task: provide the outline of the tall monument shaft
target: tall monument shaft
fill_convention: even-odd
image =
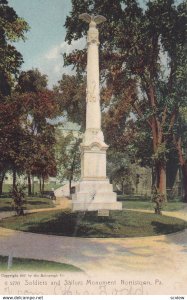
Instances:
[[[99,56],[98,52],[99,40],[99,35],[97,27],[96,29],[96,24],[93,23],[95,22],[91,22],[89,26],[89,29],[87,39],[88,50],[87,57],[87,97],[86,101],[87,101],[86,124],[86,129],[101,129],[101,121],[100,104],[100,100],[99,77]]]
[[[108,147],[104,142],[104,138],[103,134],[101,130],[101,120],[100,97],[99,74],[99,53],[98,49],[99,43],[99,33],[96,27],[96,22],[92,19],[89,24],[89,28],[87,36],[87,44],[88,48],[87,55],[87,80],[86,103],[86,129],[83,142],[81,146],[82,151],[81,160],[81,177],[83,178],[96,179],[94,178],[106,179],[106,150]],[[100,150],[96,151],[96,146]],[[95,149],[93,153],[93,151],[93,145]],[[92,168],[90,163],[92,162]]]
[[[113,191],[113,188],[106,176],[106,151],[108,147],[105,143],[103,133],[101,129],[101,119],[100,98],[99,75],[99,56],[98,52],[99,40],[99,34],[96,25],[105,21],[106,19],[101,16],[90,16],[87,14],[82,14],[79,18],[89,23],[89,28],[87,38],[88,51],[87,52],[87,80],[86,103],[86,129],[81,147],[81,179],[72,198],[72,210],[79,210],[122,209],[122,204],[116,201],[116,195]]]

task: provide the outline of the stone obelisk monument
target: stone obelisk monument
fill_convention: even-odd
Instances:
[[[78,210],[100,210],[104,209],[111,210],[122,209],[122,205],[116,199],[116,193],[113,192],[113,188],[106,176],[106,151],[108,147],[105,143],[103,133],[101,129],[101,118],[100,99],[99,76],[99,56],[98,52],[99,40],[99,34],[96,25],[106,21],[106,18],[102,16],[91,16],[85,13],[80,15],[79,18],[89,23],[89,28],[87,38],[88,51],[87,52],[87,80],[86,113],[86,129],[81,147],[81,178],[79,183],[76,187],[76,191],[72,198],[72,207],[73,211]]]

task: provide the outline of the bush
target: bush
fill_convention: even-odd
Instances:
[[[20,216],[24,215],[24,212],[23,207],[26,201],[25,200],[25,195],[24,191],[26,188],[26,186],[19,183],[17,183],[11,190],[10,192],[13,199],[13,203],[12,204],[13,208],[16,212],[18,216]]]
[[[158,192],[158,190],[155,186],[153,189],[152,196],[152,200],[155,204],[155,212],[156,214],[160,214],[161,216],[162,212],[161,211],[166,200],[165,195],[162,194]]]

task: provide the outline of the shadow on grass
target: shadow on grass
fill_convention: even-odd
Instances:
[[[53,271],[58,272],[56,271],[76,272],[83,272],[81,269],[70,264],[61,263],[43,260],[32,259],[20,258],[13,258],[12,265],[12,267],[8,270],[8,257],[4,256],[0,256],[0,271],[23,271],[23,270],[28,271]]]
[[[2,212],[13,211],[12,206],[11,208],[11,204],[10,206],[6,206],[0,207],[0,212]]]
[[[97,212],[80,212],[76,213],[66,212],[62,212],[52,216],[51,219],[47,218],[42,220],[42,222],[37,222],[34,225],[33,221],[25,223],[26,231],[30,231],[34,233],[48,234],[55,235],[75,237],[99,237],[105,238],[116,237],[120,238],[132,236],[141,236],[156,235],[167,234],[177,232],[183,230],[186,226],[186,222],[181,222],[177,223],[174,219],[168,220],[167,216],[162,223],[162,217],[154,215],[153,216],[149,215],[146,216],[148,219],[139,223],[138,219],[141,220],[141,216],[143,219],[143,214],[135,213],[131,213],[131,215],[125,212],[123,216],[118,216],[118,212],[112,212],[109,217],[98,217]],[[149,222],[146,225],[145,222]]]
[[[0,221],[0,226],[7,228],[29,232],[44,234],[61,236],[78,237],[101,238],[119,238],[132,237],[151,236],[171,233],[182,230],[187,227],[187,222],[183,221],[183,220],[171,217],[132,211],[111,211],[109,217],[100,217],[97,212],[76,212],[56,210],[56,211],[29,213],[20,217],[12,217]]]
[[[185,221],[184,224],[167,224],[156,221],[153,221],[151,224],[153,227],[156,234],[166,234],[175,233],[181,231],[185,229]]]
[[[34,224],[29,222],[25,224],[29,231],[36,233],[40,233],[56,235],[61,235],[75,237],[75,236],[82,237],[111,237],[115,234],[112,232],[114,220],[110,217],[102,217],[98,218],[97,212],[85,212],[87,213],[82,212],[76,213],[64,212],[58,214],[50,220],[45,220],[41,223],[37,223],[36,225],[32,225]]]

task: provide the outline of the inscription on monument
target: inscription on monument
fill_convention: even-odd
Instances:
[[[98,210],[98,216],[100,217],[104,217],[102,216],[106,217],[105,216],[109,217],[110,213],[110,211],[106,209],[101,209],[103,210]]]

